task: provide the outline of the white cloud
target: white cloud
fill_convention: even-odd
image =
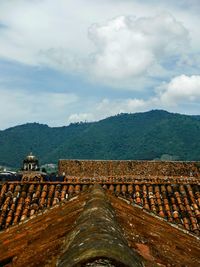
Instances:
[[[175,106],[179,104],[180,103],[191,102],[195,102],[200,100],[200,75],[194,75],[190,76],[184,75],[180,75],[180,76],[173,78],[169,83],[165,84],[164,84],[159,88],[160,100],[163,104],[164,105],[171,106]]]
[[[146,75],[152,75],[159,76],[160,73],[153,73],[153,68],[157,72],[158,68],[163,69],[162,64],[167,62],[169,57],[180,57],[185,52],[189,42],[188,37],[188,33],[184,26],[171,15],[167,13],[153,17],[138,18],[122,16],[111,20],[103,25],[93,25],[89,31],[89,36],[96,46],[97,50],[93,57],[93,63],[91,66],[91,72],[98,77],[110,81],[119,81],[127,79],[133,81],[134,78]]]
[[[122,100],[122,99],[112,101],[112,100],[105,99],[103,100],[98,104],[96,108],[97,112],[98,112],[104,116],[102,117],[108,116],[107,114],[109,114],[109,116],[117,114],[121,113],[130,112],[134,112],[141,109],[144,109],[147,104],[143,99],[139,99],[133,98],[134,99],[129,98],[129,99]]]
[[[199,0],[181,0],[180,4],[173,1],[164,1],[152,0],[148,1],[130,0],[75,0],[58,0],[16,0],[12,1],[2,0],[0,4],[0,58],[8,59],[33,66],[37,65],[53,68],[59,71],[70,72],[81,74],[96,83],[94,87],[98,89],[98,96],[93,92],[89,93],[93,86],[89,87],[83,99],[78,98],[73,90],[71,94],[45,92],[35,93],[16,89],[10,90],[0,89],[1,101],[0,111],[1,121],[0,128],[28,121],[38,121],[54,125],[61,125],[76,121],[96,120],[122,112],[135,112],[158,108],[170,109],[174,111],[180,107],[179,112],[184,111],[182,104],[187,102],[190,107],[196,103],[196,113],[199,113],[199,95],[198,91],[199,77],[191,74],[197,74],[200,66],[199,49],[200,36],[199,31]],[[116,97],[115,92],[104,86],[102,92],[100,88],[102,84],[122,89],[131,89],[138,90],[149,87],[149,98],[140,91],[140,98],[136,98],[132,92],[120,92]],[[1,88],[5,88],[9,82],[5,82],[5,77],[0,73]],[[168,81],[156,91],[152,90],[161,80]],[[39,77],[41,86],[42,71]],[[5,72],[10,80],[9,71]],[[20,88],[25,87],[23,81]],[[18,72],[16,67],[16,77]],[[120,99],[119,95],[123,95]]]
[[[67,120],[68,110],[70,109],[71,105],[77,102],[78,98],[75,94],[59,93],[42,92],[36,93],[30,93],[26,91],[20,90],[8,90],[0,89],[0,118],[1,116],[0,130],[17,124],[22,124],[25,122],[34,122],[48,123],[55,126],[63,124],[67,125]]]
[[[87,121],[95,121],[114,115],[121,113],[130,113],[147,111],[151,109],[164,109],[175,112],[198,114],[200,99],[200,76],[196,75],[190,76],[182,75],[173,78],[169,83],[162,84],[159,88],[156,89],[153,96],[149,96],[147,99],[130,97],[126,98],[111,99],[105,98],[101,100],[92,101],[86,98],[83,99],[72,93],[63,93],[37,92],[31,93],[27,91],[19,90],[6,90],[0,89],[0,94],[1,98],[0,103],[0,113],[1,121],[0,128],[3,129],[17,124],[21,124],[25,122],[34,122],[46,123],[52,126],[56,126],[67,125],[72,122]],[[185,104],[187,105],[187,110],[183,109]],[[195,106],[196,110],[193,107]]]
[[[78,113],[72,114],[68,117],[68,121],[70,122],[91,121],[97,121],[105,118],[111,116],[122,113],[132,113],[140,111],[146,111],[152,108],[154,100],[152,99],[145,101],[142,99],[131,98],[125,99],[119,99],[113,100],[105,98],[106,99],[104,99],[98,103],[94,103],[90,108],[89,112],[85,113]]]
[[[127,113],[142,112],[147,111],[153,109],[163,109],[174,112],[197,114],[199,113],[200,104],[200,75],[192,76],[182,75],[175,77],[168,83],[163,84],[155,90],[154,95],[150,97],[145,100],[141,98],[114,99],[108,99],[106,98],[90,107],[90,109],[87,113],[71,114],[70,118],[70,122],[77,121],[91,121],[103,119],[103,118],[122,113]],[[185,110],[184,106],[187,106],[187,110]]]
[[[117,87],[119,86],[124,88],[128,87],[135,88],[132,84],[139,84],[138,88],[145,86],[146,80],[150,77],[167,76],[164,64],[170,57],[180,57],[188,44],[188,32],[192,33],[196,24],[196,20],[189,24],[185,28],[184,24],[188,19],[181,23],[185,17],[180,15],[181,19],[177,16],[161,12],[166,7],[162,4],[155,8],[155,5],[142,4],[137,1],[115,1],[111,0],[93,1],[88,1],[78,0],[75,2],[71,0],[67,1],[41,0],[30,1],[24,0],[18,0],[14,1],[0,1],[0,22],[6,26],[0,29],[0,57],[6,58],[27,64],[36,65],[43,65],[67,72],[82,73],[89,79]],[[197,36],[196,31],[192,38],[193,40]],[[168,7],[169,12],[175,10],[172,5],[171,11]],[[89,35],[86,34],[89,28]],[[186,29],[189,25],[188,31]]]
[[[41,57],[41,53],[50,49],[55,49],[63,51],[68,55],[75,54],[78,56],[85,53],[84,52],[89,46],[87,39],[87,27],[83,20],[83,15],[81,15],[79,19],[79,13],[74,2],[61,0],[62,1],[45,0],[37,1],[18,0],[14,1],[2,1],[0,4],[0,20],[6,27],[0,29],[1,34],[0,37],[0,56],[9,58],[27,64],[31,64],[35,65],[40,64],[43,60]],[[78,40],[81,38],[81,45]],[[78,0],[78,6],[81,1]],[[56,62],[55,63],[55,67],[57,67]]]
[[[95,119],[94,114],[90,113],[76,113],[72,114],[69,116],[67,121],[69,122],[67,123],[82,122],[88,121],[86,122],[94,121]]]

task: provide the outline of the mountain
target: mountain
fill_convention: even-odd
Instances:
[[[97,122],[87,123],[77,123],[62,127],[55,127],[51,128],[46,125],[35,123],[30,123],[10,128],[0,132],[0,165],[5,165],[13,167],[20,167],[23,159],[30,151],[37,155],[41,163],[57,163],[58,159],[62,158],[75,159],[121,159],[148,160],[157,159],[180,160],[200,160],[200,117],[170,113],[162,110],[153,110],[148,112],[131,114],[120,114]]]

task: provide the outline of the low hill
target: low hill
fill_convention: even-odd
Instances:
[[[122,114],[104,119],[98,122],[86,123],[78,123],[63,127],[49,127],[46,125],[35,123],[30,123],[10,128],[0,132],[0,165],[7,165],[13,167],[20,167],[23,158],[31,151],[39,157],[41,164],[52,162],[57,163],[58,159],[62,158],[77,159],[126,159],[149,160],[156,159],[179,160],[200,160],[200,116],[194,116],[175,114],[160,110],[153,110],[148,112],[131,114]]]

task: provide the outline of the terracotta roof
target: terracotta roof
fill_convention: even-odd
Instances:
[[[132,183],[101,183],[102,187],[109,190],[111,192],[116,196],[125,198],[129,200],[131,204],[137,204],[149,212],[158,215],[167,221],[187,230],[197,235],[200,233],[200,187],[198,183],[185,184],[175,183],[159,183],[144,181],[139,183],[136,181],[132,181]],[[84,183],[80,184],[63,182],[52,182],[28,183],[10,182],[0,186],[0,229],[4,229],[21,222],[47,208],[51,207],[64,200],[69,199],[73,196],[87,189],[91,184]]]
[[[142,209],[137,206],[133,206],[118,198],[116,198],[112,195],[109,195],[109,199],[115,211],[119,223],[122,227],[125,236],[130,248],[135,250],[147,261],[143,264],[148,267],[163,266],[174,266],[181,267],[186,266],[191,267],[200,266],[200,239],[192,235],[188,234],[184,231],[180,231],[180,228],[176,227],[165,222],[164,220],[158,219],[158,217],[143,211]]]
[[[32,214],[32,218],[24,223],[18,223],[16,226],[9,228],[5,231],[0,232],[0,265],[13,266],[36,266],[40,267],[50,263],[46,266],[56,266],[54,265],[56,255],[61,254],[63,243],[66,236],[73,228],[73,224],[83,209],[86,199],[86,195],[82,196],[80,195],[78,199],[73,199],[69,202],[64,202],[56,207],[47,209],[42,213],[38,214],[38,216]]]
[[[137,176],[170,176],[175,177],[179,176],[188,177],[192,176],[195,177],[200,177],[200,162],[192,162],[170,161],[152,161],[120,160],[69,160],[63,159],[58,161],[58,170],[60,175],[64,174],[69,176],[84,177],[100,177],[102,176],[107,177],[111,176],[115,177],[136,175]]]
[[[199,238],[184,231],[172,226],[156,216],[143,211],[140,207],[131,205],[126,198],[121,197],[117,197],[109,190],[103,190],[97,186],[90,186],[82,192],[72,197],[68,201],[64,198],[62,202],[58,202],[53,208],[50,206],[28,220],[7,229],[0,233],[0,265],[7,266],[71,266],[96,266],[100,263],[105,266],[124,266],[128,267],[137,266],[153,267],[154,266],[186,266],[195,267],[200,265],[200,245]],[[60,185],[54,185],[40,184],[34,186],[49,189],[48,193],[52,194],[51,201],[53,201]],[[29,192],[33,184],[26,185],[21,192]],[[39,193],[38,189],[35,193],[40,201]],[[61,185],[60,194],[65,185]],[[77,192],[83,191],[81,186]],[[40,195],[45,191],[41,190]],[[66,189],[65,193],[70,191]]]

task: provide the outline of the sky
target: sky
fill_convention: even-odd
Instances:
[[[131,113],[147,111],[153,109],[159,109],[186,114],[200,114],[200,29],[200,0],[192,0],[167,1],[161,0],[62,0],[0,0],[0,130],[29,122],[35,122],[47,124],[52,127],[68,125],[73,122],[86,121],[96,121],[120,113]]]

